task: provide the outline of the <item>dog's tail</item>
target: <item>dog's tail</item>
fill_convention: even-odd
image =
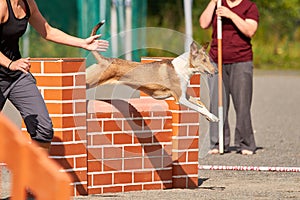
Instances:
[[[92,36],[96,35],[96,33],[101,26],[105,23],[105,20],[103,20],[97,24],[92,30],[91,35]]]
[[[90,36],[92,36],[96,35],[96,33],[101,26],[105,23],[105,20],[103,20],[100,22],[93,28]],[[97,51],[92,51],[92,53],[97,61],[100,62],[101,62],[102,59],[103,61],[104,57]]]

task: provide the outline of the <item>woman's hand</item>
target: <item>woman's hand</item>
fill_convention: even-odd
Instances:
[[[109,43],[105,40],[96,40],[102,35],[96,35],[85,39],[85,43],[83,47],[84,48],[87,50],[92,51],[102,51],[102,52],[106,51],[109,46]]]
[[[233,14],[233,12],[229,9],[227,7],[221,6],[218,8],[217,8],[216,12],[217,16],[224,17],[231,19]]]
[[[17,70],[21,71],[25,73],[28,73],[30,69],[31,65],[30,64],[30,58],[22,58],[20,59],[15,61],[11,61],[13,62],[9,65],[9,69],[13,71],[17,71]]]

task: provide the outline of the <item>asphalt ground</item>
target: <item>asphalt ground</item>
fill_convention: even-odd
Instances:
[[[259,148],[255,155],[245,156],[236,153],[232,146],[233,152],[222,155],[208,155],[208,135],[205,122],[201,122],[201,131],[199,147],[199,165],[249,166],[288,167],[300,167],[300,109],[299,105],[300,99],[300,71],[264,71],[256,70],[254,74],[254,89],[252,109],[252,120],[255,133],[256,144]],[[225,199],[238,199],[236,200],[251,199],[265,200],[272,199],[300,199],[300,172],[283,172],[249,171],[213,170],[199,170],[199,187],[196,189],[176,189],[153,191],[142,191],[123,193],[83,196],[73,198],[77,200],[130,200],[137,199],[141,200],[156,199]],[[233,133],[235,121],[235,115],[232,109],[229,111],[230,124]],[[4,198],[5,192],[3,189],[6,183],[2,181],[2,190],[0,190],[1,197]]]

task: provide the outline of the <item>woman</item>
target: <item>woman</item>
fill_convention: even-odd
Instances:
[[[96,40],[101,36],[98,35],[84,39],[71,36],[49,25],[48,23],[41,14],[34,0],[0,0],[0,112],[5,104],[6,99],[9,99],[19,111],[24,121],[31,138],[37,142],[42,148],[49,149],[51,141],[53,137],[53,130],[52,123],[45,105],[45,103],[35,83],[35,79],[30,72],[30,58],[22,58],[18,47],[19,38],[25,33],[28,23],[45,39],[51,41],[61,44],[82,48],[89,50],[105,51],[108,47],[108,42],[103,40]]]
[[[201,28],[206,29],[212,25],[213,30],[212,37],[211,48],[209,54],[213,62],[217,63],[218,59],[217,40],[217,16],[222,17],[222,32],[223,85],[225,90],[224,99],[225,120],[224,121],[224,146],[225,152],[229,152],[230,138],[230,130],[228,120],[228,112],[230,96],[231,95],[236,113],[235,145],[238,151],[244,155],[249,155],[255,153],[256,147],[252,126],[250,108],[251,110],[253,77],[253,54],[252,50],[251,39],[254,35],[258,27],[259,17],[259,13],[256,5],[249,0],[222,0],[222,7],[216,8],[217,0],[211,0],[201,15],[199,20]],[[218,124],[212,122],[210,125],[211,147],[210,154],[219,154],[218,129]],[[211,112],[217,114],[218,110],[217,97],[218,90],[217,85],[217,75],[209,80],[212,97],[211,98]]]

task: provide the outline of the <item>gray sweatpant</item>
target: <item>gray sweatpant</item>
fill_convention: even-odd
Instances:
[[[13,80],[9,78],[0,82],[0,111],[2,110],[5,103],[8,98],[17,109],[20,113],[23,119],[27,129],[32,139],[41,142],[51,142],[53,135],[53,126],[49,114],[42,96],[37,87],[35,78],[29,73],[27,74],[23,73],[17,80]]]
[[[233,104],[236,114],[236,118],[235,137],[234,141],[238,151],[244,150],[248,150],[255,151],[256,147],[255,140],[252,127],[251,116],[251,108],[253,88],[253,62],[239,62],[241,63],[225,64],[223,66],[223,98],[224,120],[224,125],[223,129],[224,133],[224,147],[225,151],[229,150],[230,140],[230,129],[228,121],[228,114],[230,99],[230,94],[233,100]],[[216,75],[208,79],[208,83],[209,83],[211,103],[210,108],[211,112],[217,116],[218,114],[218,76]],[[211,149],[215,148],[219,149],[218,127],[218,123],[210,123],[210,131]]]

